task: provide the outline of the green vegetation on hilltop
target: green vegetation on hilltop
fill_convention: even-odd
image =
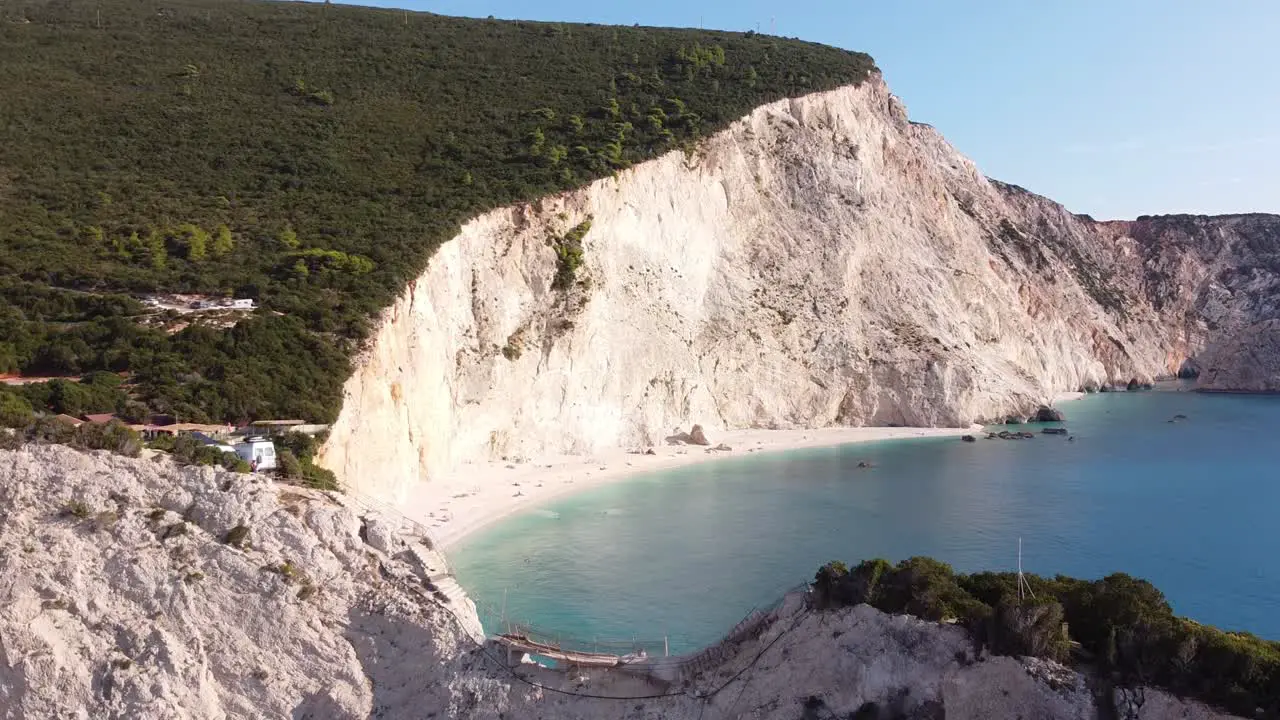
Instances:
[[[434,248],[454,235],[464,220],[486,210],[574,187],[707,136],[761,103],[863,81],[875,68],[867,55],[792,40],[741,33],[459,19],[418,13],[314,4],[220,0],[172,0],[162,3],[14,0],[0,7],[0,283],[0,372],[73,375],[99,370],[128,372],[132,399],[185,420],[242,420],[273,415],[332,421],[354,348],[368,333],[372,319],[422,269]],[[160,291],[257,298],[263,309],[231,330],[193,325],[173,335],[135,322],[139,307],[123,295]]]
[[[995,653],[1043,657],[1061,661],[1070,659],[1072,641],[1079,643],[1079,656],[1121,682],[1157,685],[1183,696],[1193,697],[1248,717],[1280,718],[1280,644],[1245,633],[1226,632],[1175,616],[1164,595],[1149,582],[1118,573],[1092,582],[1058,575],[1051,579],[1026,574],[1029,593],[1020,599],[1016,573],[956,574],[949,565],[919,556],[894,565],[880,559],[865,561],[851,570],[842,563],[831,563],[818,570],[813,590],[819,607],[838,607],[866,603],[886,612],[909,614],[934,621],[957,620]]]

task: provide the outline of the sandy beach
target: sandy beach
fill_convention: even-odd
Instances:
[[[445,477],[415,486],[398,511],[429,528],[436,543],[446,550],[471,533],[518,512],[535,507],[556,498],[645,473],[751,454],[899,439],[958,436],[983,431],[981,424],[966,428],[864,427],[842,427],[780,430],[748,429],[708,433],[709,447],[690,445],[660,445],[652,447],[652,455],[630,449],[615,449],[590,455],[544,457],[517,462],[493,462],[465,464]],[[1080,392],[1068,392],[1055,395],[1053,405],[1066,403],[1086,396]],[[730,451],[712,449],[721,444],[729,446]]]
[[[431,482],[418,484],[398,510],[429,528],[436,543],[446,549],[458,543],[465,536],[514,513],[537,506],[555,498],[644,473],[750,454],[898,439],[958,436],[982,429],[977,425],[967,428],[848,427],[795,430],[736,430],[707,434],[712,446],[680,445],[660,445],[652,448],[653,455],[622,449],[593,454],[544,458],[520,462],[489,462],[464,465],[450,475]],[[722,443],[731,450],[711,450]]]

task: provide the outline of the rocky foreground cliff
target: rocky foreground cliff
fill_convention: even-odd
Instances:
[[[413,482],[480,459],[570,453],[659,443],[676,427],[699,422],[708,428],[855,425],[960,426],[1026,412],[1062,392],[1199,371],[1209,389],[1262,390],[1277,387],[1274,320],[1280,287],[1280,217],[1165,217],[1102,224],[1013,186],[991,181],[929,126],[915,123],[878,77],[861,85],[764,106],[687,153],[673,153],[568,194],[479,216],[436,253],[425,272],[390,309],[346,388],[345,404],[322,460],[360,490],[394,500]]]
[[[474,609],[465,598],[443,592],[439,558],[399,519],[345,505],[341,497],[278,484],[269,479],[58,447],[36,446],[0,453],[0,718],[324,718],[588,719],[799,718],[1169,718],[1206,719],[1223,716],[1152,689],[1111,690],[1066,668],[1042,661],[985,656],[961,628],[881,613],[867,606],[818,613],[795,595],[757,631],[730,644],[699,672],[671,681],[638,678],[615,672],[562,674],[526,664],[508,670],[499,651],[483,645]]]

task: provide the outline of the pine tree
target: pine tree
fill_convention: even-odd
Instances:
[[[153,230],[148,234],[147,245],[151,265],[154,270],[162,270],[166,267],[167,261],[167,251],[164,239],[159,232]]]
[[[200,231],[195,233],[190,234],[187,239],[187,258],[194,262],[199,262],[204,260],[207,255],[207,233]]]
[[[212,253],[215,258],[220,258],[229,254],[234,248],[234,241],[230,230],[228,226],[224,224],[217,228],[216,235],[212,245]]]

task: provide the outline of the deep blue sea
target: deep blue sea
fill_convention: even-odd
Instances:
[[[493,609],[481,614],[492,630],[504,616],[581,638],[670,638],[672,653],[699,647],[719,638],[753,606],[769,603],[828,561],[931,555],[963,571],[1015,569],[1020,537],[1025,571],[1092,578],[1118,571],[1148,579],[1165,592],[1176,612],[1212,625],[1280,638],[1280,397],[1159,392],[1098,394],[1062,406],[1073,441],[1050,435],[1020,441],[939,439],[894,441],[773,454],[754,454],[641,476],[555,501],[479,532],[451,554],[459,580],[477,602]],[[1181,413],[1186,421],[1166,422]]]

